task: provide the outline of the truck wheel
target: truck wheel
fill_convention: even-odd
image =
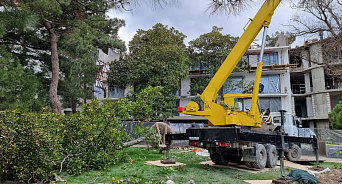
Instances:
[[[217,155],[218,165],[227,165],[229,161],[228,156],[227,155],[219,154]]]
[[[258,169],[264,169],[266,165],[267,155],[266,150],[264,145],[260,144],[258,144],[256,152],[256,162],[253,162],[253,166]]]
[[[266,163],[266,167],[270,168],[274,168],[277,164],[278,157],[276,147],[273,145],[270,144],[266,146],[267,159]]]
[[[227,156],[225,155],[224,155],[217,153],[212,153],[214,154],[210,154],[210,157],[213,162],[218,165],[227,165],[229,161]]]
[[[254,168],[253,164],[251,163],[253,162],[245,162],[245,165],[249,168]]]
[[[210,158],[213,163],[218,164],[217,162],[216,155],[219,153],[212,153],[214,154],[210,154]]]
[[[288,151],[288,152],[285,153],[285,156],[288,161],[299,161],[301,156],[301,149],[298,145],[294,144],[293,145]]]

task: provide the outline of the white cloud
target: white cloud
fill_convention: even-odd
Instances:
[[[111,18],[116,17],[125,20],[126,26],[119,31],[119,37],[125,41],[127,45],[138,29],[148,30],[157,23],[161,23],[170,27],[173,27],[186,35],[185,44],[203,34],[211,31],[213,26],[223,27],[223,34],[229,34],[233,36],[241,36],[243,29],[249,18],[253,18],[257,12],[261,5],[261,3],[257,3],[236,16],[223,14],[217,15],[210,15],[210,11],[206,11],[209,1],[187,0],[183,0],[172,6],[167,6],[163,8],[153,9],[149,5],[143,4],[134,8],[132,11],[126,11],[118,12],[113,10],[108,13]],[[279,31],[289,31],[290,27],[284,26],[290,23],[291,16],[297,11],[290,8],[289,4],[283,3],[276,10],[269,28],[269,34]],[[261,34],[258,34],[257,39],[261,40]]]

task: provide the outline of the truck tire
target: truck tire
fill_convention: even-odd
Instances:
[[[288,161],[299,161],[301,156],[301,149],[298,145],[294,144],[293,145],[293,146],[289,148],[291,149],[287,150],[289,151],[285,153],[285,156]]]
[[[277,165],[278,157],[276,147],[274,145],[268,144],[266,147],[267,158],[266,165],[267,168],[273,168]]]
[[[253,166],[252,162],[246,162],[245,160],[245,165],[249,168],[254,168],[254,164]]]
[[[259,143],[256,149],[256,162],[254,162],[252,163],[255,168],[260,169],[264,169],[266,165],[267,157],[267,155],[266,150],[264,145],[260,144]]]
[[[219,153],[212,153],[214,154],[210,154],[210,158],[213,163],[217,164],[216,155],[217,154]]]
[[[218,165],[227,165],[229,161],[227,156],[225,155],[224,155],[217,153],[212,153],[214,154],[210,154],[210,157],[213,162]]]

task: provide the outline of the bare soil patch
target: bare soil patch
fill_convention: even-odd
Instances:
[[[342,179],[342,170],[338,170],[334,169],[334,170],[327,171],[322,173],[316,173],[315,176],[320,180],[320,184],[337,184],[341,183]]]

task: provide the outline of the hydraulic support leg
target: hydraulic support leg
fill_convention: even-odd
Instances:
[[[317,142],[316,140],[316,145],[313,145],[316,157],[316,167],[320,167],[319,164],[319,154],[318,150],[319,148],[319,144],[317,139],[316,136],[313,136],[313,138],[316,138]]]
[[[273,180],[272,179],[272,183],[277,184],[288,184],[293,183],[292,180],[287,180],[287,178],[285,176],[284,161],[284,157],[285,143],[284,134],[283,134],[280,132],[278,132],[280,136],[280,142],[281,146],[280,150],[278,147],[278,151],[280,160],[280,162],[281,178]]]
[[[166,154],[167,158],[161,161],[161,163],[166,164],[175,164],[176,162],[170,159],[169,158],[170,145],[171,145],[170,133],[168,131],[166,138],[165,136],[166,150]]]
[[[285,176],[284,161],[284,153],[285,145],[284,136],[285,135],[281,134],[281,148],[279,152],[280,162],[281,178],[282,179],[286,179]]]

